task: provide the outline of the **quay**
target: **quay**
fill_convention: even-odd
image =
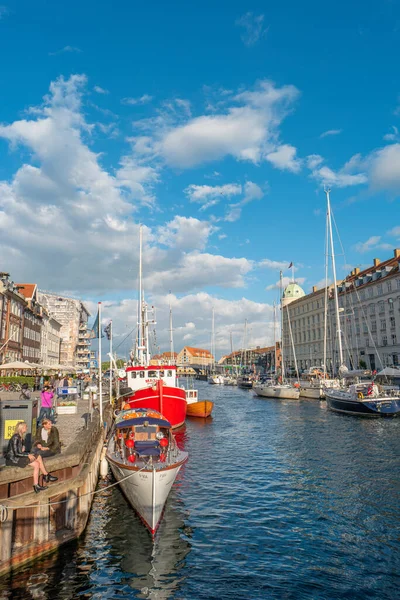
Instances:
[[[110,425],[112,417],[112,406],[104,401],[104,421],[106,427],[101,423],[98,411],[88,412],[88,401],[79,399],[77,415],[58,415],[56,426],[60,434],[60,439],[63,444],[61,454],[45,459],[46,468],[54,475],[58,477],[58,481],[49,485],[49,489],[38,494],[33,491],[32,468],[5,467],[0,470],[0,576],[44,554],[55,551],[63,544],[80,536],[86,527],[97,482],[105,433]],[[7,399],[13,399],[11,393]]]

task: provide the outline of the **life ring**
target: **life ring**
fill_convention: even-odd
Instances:
[[[357,394],[357,398],[362,399],[364,398],[364,396],[362,392],[360,392]]]

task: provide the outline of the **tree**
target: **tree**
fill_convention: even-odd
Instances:
[[[118,359],[117,358],[116,363],[118,369],[123,369],[124,367],[125,361],[122,359]],[[110,369],[110,361],[105,361],[107,362],[102,362],[102,371],[106,371]]]
[[[367,365],[365,361],[364,360],[360,360],[359,363],[359,368],[362,369],[366,369],[367,367]]]

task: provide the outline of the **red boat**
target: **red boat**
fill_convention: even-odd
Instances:
[[[154,366],[152,365],[148,367],[134,366],[126,368],[127,376],[127,382],[133,393],[124,397],[124,409],[131,408],[144,408],[156,410],[162,414],[170,423],[173,429],[175,429],[183,425],[186,417],[186,410],[187,406],[185,390],[175,386],[176,378],[176,365],[162,366]],[[144,383],[145,387],[141,387]]]

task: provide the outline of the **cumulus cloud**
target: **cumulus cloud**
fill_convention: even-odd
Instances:
[[[392,248],[391,244],[384,243],[380,243],[381,239],[381,236],[372,236],[364,242],[358,242],[354,247],[357,252],[361,253],[365,253],[377,249],[388,250]]]
[[[199,116],[182,122],[174,123],[175,116],[171,111],[167,114],[162,112],[157,117],[136,122],[135,126],[147,132],[147,137],[151,139],[153,151],[169,166],[186,169],[200,164],[217,160],[227,156],[232,156],[238,160],[258,163],[281,147],[281,153],[285,151],[285,147],[278,143],[279,125],[291,109],[299,94],[298,89],[290,85],[279,87],[266,79],[258,83],[253,90],[244,90],[229,98],[229,105],[216,114]],[[292,154],[292,160],[289,164],[291,169],[296,169],[296,162]]]
[[[49,52],[50,57],[51,56],[55,56],[64,53],[82,53],[82,51],[80,48],[73,46],[68,45],[54,52]]]
[[[96,85],[93,89],[96,93],[102,94],[100,95],[105,95],[109,94],[109,92],[108,90]]]
[[[342,188],[351,186],[364,184],[368,182],[368,178],[365,172],[353,173],[358,168],[362,171],[362,166],[359,155],[354,156],[340,169],[336,171],[325,165],[323,165],[324,159],[320,155],[314,154],[307,157],[307,165],[311,172],[311,177],[319,182],[323,186],[335,187]]]
[[[242,185],[232,183],[219,186],[201,185],[190,184],[184,191],[185,195],[189,198],[190,202],[201,204],[201,210],[204,210],[220,202],[221,198],[228,198],[242,193]]]
[[[264,14],[256,15],[252,12],[248,12],[243,15],[236,21],[236,25],[242,28],[242,33],[241,38],[244,44],[248,46],[253,46],[267,33],[268,29],[264,27]]]
[[[395,226],[395,227],[391,229],[391,230],[387,232],[388,235],[393,236],[395,237],[400,236],[400,226]]]
[[[396,126],[392,126],[392,130],[391,132],[384,135],[383,139],[386,141],[397,141],[399,132],[397,127]]]
[[[274,151],[266,155],[266,159],[270,162],[277,168],[281,170],[286,170],[290,171],[294,173],[298,173],[301,168],[301,161],[296,158],[297,149],[289,144],[285,144],[280,146]]]
[[[21,165],[9,181],[0,181],[0,249],[3,263],[19,280],[36,280],[41,287],[61,292],[67,285],[78,293],[97,294],[101,291],[132,289],[138,264],[138,223],[132,218],[141,206],[154,206],[156,186],[159,180],[159,170],[142,161],[134,154],[122,157],[116,171],[109,172],[101,165],[101,156],[93,152],[88,144],[94,126],[85,120],[82,109],[82,97],[86,90],[86,76],[74,75],[66,79],[61,77],[52,83],[42,105],[31,109],[28,117],[0,127],[0,137],[8,141],[12,150],[24,147],[32,158]],[[206,251],[207,240],[216,227],[200,220],[177,216],[170,221],[152,229],[144,226],[144,266],[146,290],[176,289],[183,294],[206,286],[243,287],[254,263],[244,258],[232,258],[211,254]]]
[[[400,192],[400,143],[394,143],[372,152],[366,160],[369,166],[370,186],[376,190],[386,190],[392,192]]]

